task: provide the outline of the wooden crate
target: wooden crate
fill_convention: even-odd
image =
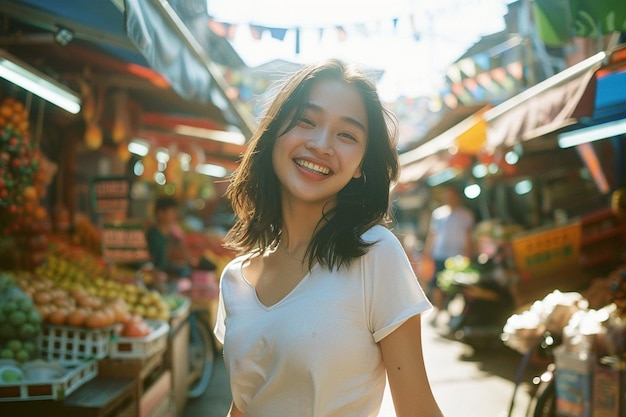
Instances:
[[[99,374],[105,376],[131,378],[135,381],[134,389],[134,395],[137,400],[137,405],[134,411],[133,417],[140,417],[140,403],[142,399],[147,393],[155,382],[159,380],[160,376],[164,373],[166,368],[165,359],[165,355],[166,349],[164,348],[148,358],[126,359],[106,358],[99,361]]]
[[[170,370],[165,370],[160,376],[146,391],[139,400],[139,417],[163,417],[171,415],[171,406],[170,393],[172,386],[172,379]]]
[[[79,388],[63,401],[21,401],[2,403],[2,416],[21,417],[41,417],[52,416],[75,417],[136,417],[137,401],[135,394],[135,381],[130,378],[115,378],[98,376]]]

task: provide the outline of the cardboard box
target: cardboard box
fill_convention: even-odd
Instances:
[[[620,417],[622,395],[621,391],[622,383],[622,371],[615,367],[605,364],[595,364],[593,380],[593,417]]]
[[[556,370],[555,380],[556,384],[556,411],[558,417],[592,417],[592,396],[593,368],[596,361],[594,356],[582,358],[576,354],[566,351],[564,346],[558,346],[554,351]]]

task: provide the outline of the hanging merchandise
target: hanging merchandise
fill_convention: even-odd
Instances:
[[[0,103],[0,113],[3,117],[0,121],[0,237],[11,237],[19,250],[12,249],[13,256],[8,263],[18,265],[26,269],[31,269],[41,263],[47,244],[46,232],[50,229],[47,214],[40,201],[45,191],[41,184],[45,179],[39,174],[42,157],[30,139],[28,122],[29,112],[21,102],[11,97],[4,97]]]

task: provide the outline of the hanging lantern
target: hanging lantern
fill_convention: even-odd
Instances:
[[[95,150],[99,149],[102,145],[103,141],[103,137],[102,132],[99,126],[95,123],[90,123],[86,126],[84,140],[88,149]]]
[[[129,109],[126,90],[119,90],[113,93],[112,101],[114,112],[114,118],[111,136],[114,143],[119,143],[128,138],[130,130],[129,125]]]

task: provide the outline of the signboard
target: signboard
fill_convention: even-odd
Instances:
[[[581,226],[578,221],[570,224],[537,231],[533,231],[512,237],[512,245],[516,266],[519,272],[531,274],[536,273],[543,273],[557,270],[577,264],[579,259],[581,235]]]
[[[130,182],[127,178],[121,177],[101,177],[93,180],[92,184],[93,210],[95,214],[107,217],[114,217],[120,219],[126,218],[128,212],[130,200]]]
[[[104,222],[102,228],[102,234],[103,256],[106,261],[111,263],[132,264],[146,262],[150,260],[147,242],[145,236],[143,223],[141,221],[125,220],[124,221],[108,222]]]

